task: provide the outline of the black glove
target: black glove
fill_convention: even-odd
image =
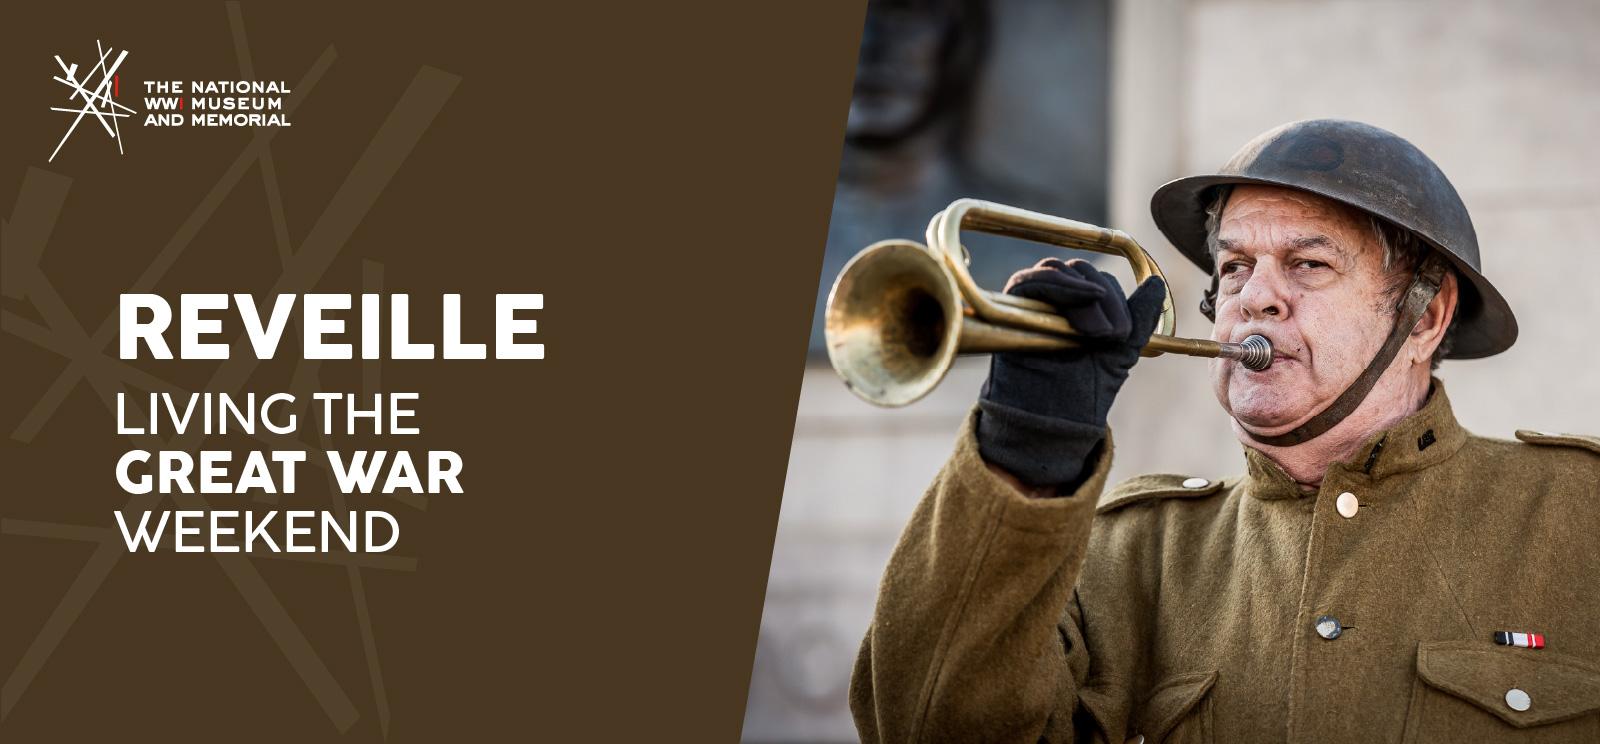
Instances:
[[[1080,259],[1065,261],[1049,257],[1011,277],[1005,292],[1051,304],[1086,340],[1079,347],[1049,352],[1010,352],[993,354],[989,376],[980,397],[977,436],[981,456],[1032,487],[1056,487],[1061,493],[1077,489],[1088,473],[1090,455],[1096,455],[1105,435],[1109,407],[1156,326],[1166,290],[1160,277],[1150,277],[1126,300],[1117,280]]]

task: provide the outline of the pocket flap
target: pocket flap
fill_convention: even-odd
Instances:
[[[1144,724],[1141,728],[1147,742],[1162,742],[1177,723],[1185,718],[1204,697],[1212,687],[1218,675],[1214,671],[1181,674],[1166,678],[1155,689],[1144,708]]]
[[[1553,723],[1600,710],[1600,666],[1574,657],[1549,651],[1487,646],[1487,642],[1452,641],[1420,644],[1417,660],[1417,673],[1427,684],[1472,703],[1516,728]],[[1507,701],[1507,693],[1515,688],[1527,694],[1527,710],[1515,711]]]

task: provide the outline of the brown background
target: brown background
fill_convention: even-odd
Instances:
[[[336,5],[201,2],[155,7],[69,2],[7,6],[3,50],[7,119],[0,173],[0,215],[7,216],[0,548],[0,672],[6,680],[0,738],[17,743],[157,734],[168,740],[613,740],[636,736],[696,741],[737,738],[765,583],[862,11],[855,3],[738,4]],[[395,513],[402,539],[384,561],[224,559],[208,554],[130,554],[100,539],[128,500],[112,478],[121,451],[151,445],[117,436],[105,390],[143,394],[139,373],[179,390],[288,391],[299,381],[313,390],[421,392],[415,441],[334,438],[332,447],[450,448],[463,454],[465,493],[410,500],[350,495],[347,506]],[[261,364],[145,360],[119,367],[115,344],[84,341],[114,315],[118,294],[142,284],[174,300],[180,292],[410,292],[415,335],[437,341],[439,293],[463,292],[468,340],[486,340],[493,292],[544,292],[547,309],[537,313],[545,361],[298,362],[291,353]],[[251,129],[123,127],[125,155],[87,119],[50,164],[45,163],[69,118],[52,54],[87,68],[96,39],[129,51],[118,100],[143,112],[142,80],[239,78],[241,28],[255,76],[295,85],[293,124],[251,150]],[[336,508],[321,469],[301,466],[301,492],[271,504],[239,496],[208,496],[215,508]],[[65,197],[53,221],[22,198],[25,184]],[[224,436],[201,446],[239,451],[272,445]],[[17,228],[47,224],[38,261]],[[103,389],[70,371],[92,368]]]

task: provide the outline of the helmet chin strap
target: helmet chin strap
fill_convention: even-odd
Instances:
[[[1300,426],[1286,433],[1269,436],[1255,433],[1246,428],[1245,432],[1258,443],[1282,447],[1293,446],[1312,440],[1337,425],[1357,409],[1391,363],[1439,290],[1448,265],[1439,251],[1431,251],[1421,264],[1397,307],[1395,324],[1383,345],[1361,374],[1333,403]]]

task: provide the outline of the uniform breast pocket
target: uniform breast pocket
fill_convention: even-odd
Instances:
[[[1175,675],[1164,680],[1156,687],[1144,707],[1136,728],[1137,734],[1129,741],[1141,741],[1145,744],[1209,744],[1213,741],[1211,693],[1218,674],[1214,671]]]
[[[1404,743],[1485,741],[1530,742],[1600,742],[1600,664],[1550,651],[1490,646],[1486,643],[1454,641],[1420,644],[1417,659],[1417,676],[1408,712]]]

